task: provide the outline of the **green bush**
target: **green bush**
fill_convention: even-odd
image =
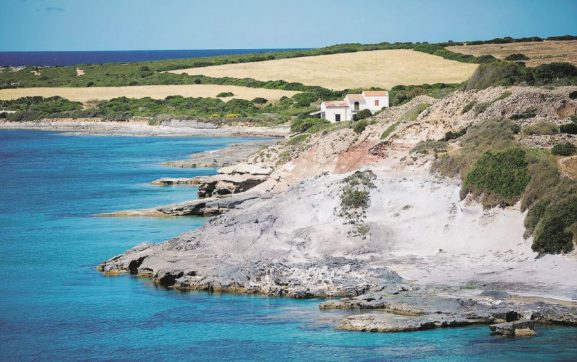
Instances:
[[[365,110],[362,110],[353,115],[353,121],[357,121],[362,120],[366,118],[368,118],[372,116],[372,112],[368,109],[363,109]]]
[[[523,61],[531,59],[525,55],[521,53],[513,53],[515,54],[511,54],[504,58],[505,60],[512,61]]]
[[[569,98],[573,100],[577,99],[577,91],[571,91],[573,92],[569,93]]]
[[[357,190],[351,187],[346,187],[341,196],[341,206],[343,209],[358,208],[364,208],[368,207],[369,201],[369,192],[362,190]]]
[[[235,95],[231,92],[222,92],[218,93],[216,97],[221,98],[228,97],[232,97]]]
[[[382,134],[380,138],[383,139],[387,139],[390,135],[393,131],[394,132],[400,123],[401,122],[395,122],[395,123],[389,126]]]
[[[574,248],[575,233],[577,222],[577,198],[574,193],[568,197],[560,198],[548,205],[542,213],[535,230],[534,240],[532,247],[533,251],[543,254],[554,254],[571,252]],[[577,192],[574,188],[572,192]]]
[[[427,109],[432,104],[426,103],[421,103],[406,112],[401,116],[400,120],[404,122],[408,121],[409,122],[415,121],[421,113]]]
[[[514,148],[501,152],[488,152],[484,153],[464,179],[462,194],[463,196],[470,192],[476,195],[484,195],[483,202],[485,206],[504,205],[512,205],[518,201],[530,181],[525,151],[518,148]]]
[[[443,141],[420,141],[411,151],[411,153],[414,153],[427,154],[430,152],[438,153],[439,152],[446,152],[447,150],[447,143]]]
[[[557,144],[552,148],[551,153],[554,155],[565,156],[569,156],[573,155],[577,153],[577,147],[574,145],[570,143],[560,143],[562,144]]]
[[[367,120],[361,120],[353,123],[351,126],[355,133],[359,134],[363,132],[368,124]]]
[[[428,95],[435,98],[442,98],[453,92],[462,86],[458,84],[434,83],[434,84],[413,85],[409,86],[399,85],[392,88],[389,93],[391,106],[395,106],[403,104],[420,95]]]
[[[467,127],[464,128],[455,132],[451,131],[446,132],[444,137],[440,140],[443,141],[449,141],[453,139],[456,139],[466,134],[467,130]]]
[[[577,134],[577,123],[567,123],[569,124],[564,124],[559,127],[559,129],[561,133],[572,134]]]
[[[316,125],[328,125],[331,123],[330,122],[324,119],[316,118],[306,118],[302,119],[296,120],[291,124],[291,132],[296,133],[301,133],[305,132],[312,127]]]
[[[300,144],[306,141],[307,141],[310,136],[309,134],[298,134],[290,139],[287,143],[289,145],[295,145]]]
[[[556,124],[551,122],[545,121],[540,121],[532,125],[523,128],[523,134],[528,135],[551,135],[556,134],[560,131]]]
[[[261,97],[257,97],[253,99],[252,102],[256,104],[265,104],[269,101],[266,99]]]

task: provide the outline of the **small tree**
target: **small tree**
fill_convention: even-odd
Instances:
[[[362,110],[353,115],[353,121],[356,121],[364,119],[372,116],[372,112],[370,110],[366,109]]]

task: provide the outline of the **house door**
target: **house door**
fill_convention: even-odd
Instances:
[[[335,114],[335,122],[340,122],[341,120],[341,115],[339,114]]]

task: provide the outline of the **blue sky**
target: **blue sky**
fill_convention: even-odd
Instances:
[[[119,50],[316,47],[346,42],[421,41],[472,40],[508,36],[514,37],[571,34],[577,35],[577,0],[355,0],[76,0],[0,0],[0,50]]]

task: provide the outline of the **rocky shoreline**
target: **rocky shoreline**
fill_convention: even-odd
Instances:
[[[119,136],[146,137],[154,136],[163,137],[192,137],[196,136],[203,137],[285,137],[289,132],[288,127],[281,126],[277,127],[229,126],[218,126],[208,123],[193,121],[164,122],[159,125],[150,125],[148,121],[136,119],[128,121],[103,121],[92,118],[85,119],[47,119],[35,121],[17,122],[0,121],[0,129],[26,129],[64,132],[70,135]]]
[[[406,104],[386,110],[360,133],[348,128],[310,136],[302,145],[279,144],[266,151],[272,158],[248,157],[243,163],[223,169],[219,175],[191,180],[158,180],[159,184],[184,182],[198,184],[204,198],[185,203],[144,210],[122,211],[102,216],[172,216],[191,215],[214,216],[204,226],[159,244],[141,244],[100,264],[97,269],[108,275],[129,274],[150,278],[156,284],[170,289],[253,294],[298,298],[323,298],[320,309],[350,310],[352,314],[335,324],[341,330],[373,332],[398,332],[482,324],[492,326],[488,333],[511,336],[531,336],[539,324],[559,324],[577,326],[577,284],[573,277],[577,272],[576,254],[540,256],[531,249],[532,240],[524,238],[523,214],[519,205],[487,210],[473,198],[461,198],[459,180],[433,176],[428,170],[437,155],[428,153],[420,155],[410,152],[418,142],[442,137],[448,131],[454,132],[496,112],[521,112],[526,105],[512,100],[538,97],[548,101],[541,117],[555,118],[561,123],[557,105],[566,95],[565,91],[512,88],[509,97],[491,103],[483,115],[464,114],[461,109],[470,101],[471,93],[459,92],[440,100],[420,96]],[[432,103],[430,107],[415,119],[399,126],[399,118],[424,102]],[[503,89],[497,87],[474,94],[480,99],[495,99]],[[392,126],[397,127],[385,141],[381,135]],[[257,181],[248,188],[242,186],[247,177]]]

